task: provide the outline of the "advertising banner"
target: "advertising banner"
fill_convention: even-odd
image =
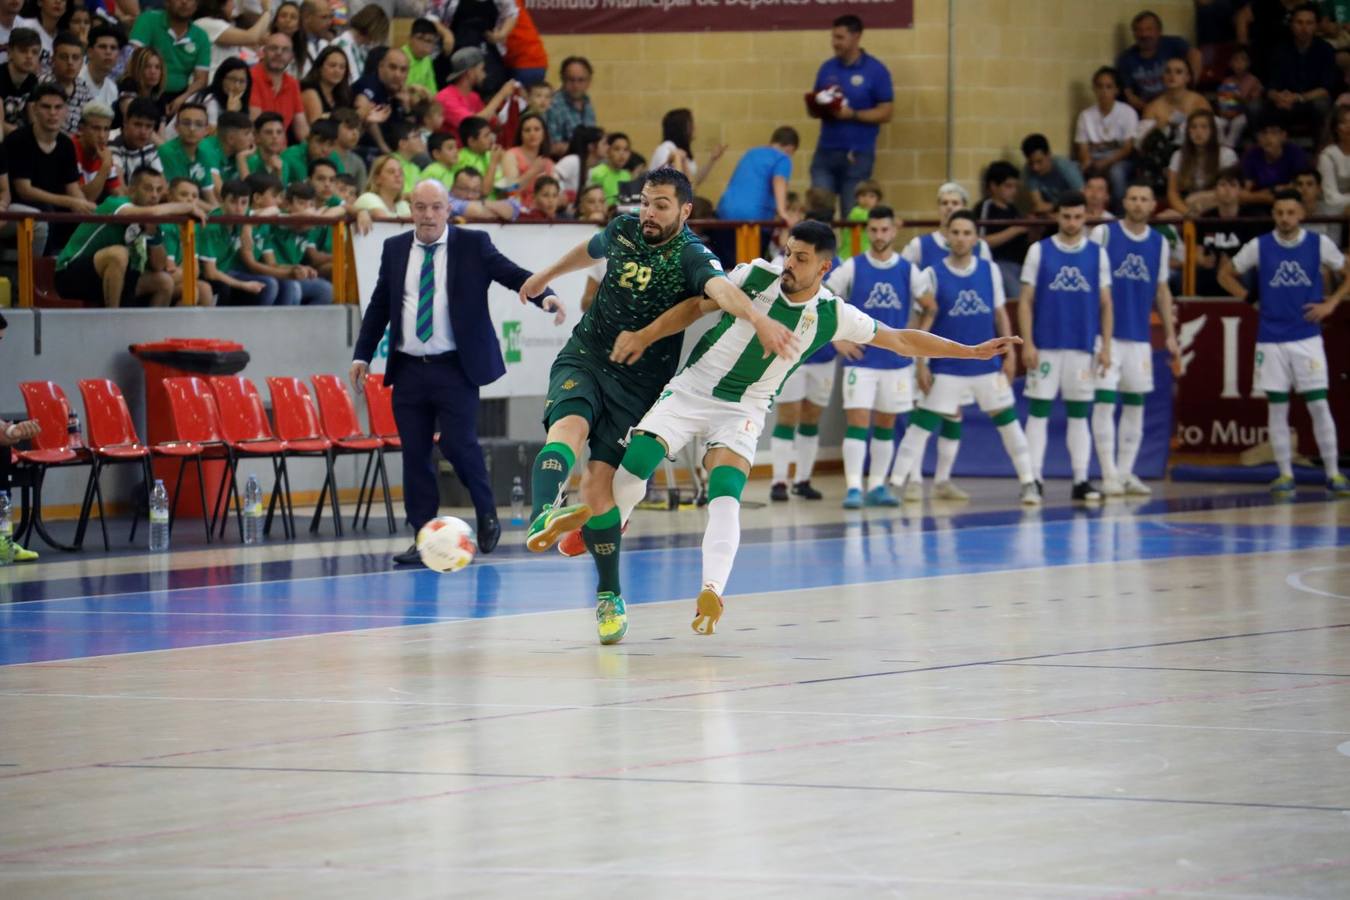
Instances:
[[[867,29],[913,27],[913,0],[524,0],[541,34],[548,34],[798,30],[827,30],[836,17],[846,14],[859,15]]]
[[[549,368],[581,316],[580,301],[587,277],[584,270],[558,279],[552,286],[566,308],[567,318],[561,326],[554,326],[553,316],[532,305],[522,305],[515,293],[494,283],[489,292],[489,304],[507,370],[505,377],[483,388],[482,397],[536,396],[546,394]],[[535,271],[551,263],[584,240],[595,234],[595,226],[574,224],[534,224],[517,226],[483,225],[462,226],[487,231],[496,247],[508,258],[525,269]],[[360,305],[364,314],[378,276],[383,243],[387,239],[413,226],[391,223],[376,223],[370,234],[353,236]],[[387,332],[372,361],[372,371],[383,372],[389,353]]]

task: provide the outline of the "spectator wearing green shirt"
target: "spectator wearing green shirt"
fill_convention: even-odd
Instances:
[[[300,180],[307,180],[311,162],[317,159],[329,159],[341,171],[340,162],[336,152],[339,125],[331,119],[321,119],[313,124],[308,140],[289,147],[281,153],[285,169],[285,161],[289,161],[289,174],[293,176],[297,171],[305,174]],[[295,182],[290,180],[287,184]]]
[[[496,138],[487,120],[472,115],[462,121],[459,128],[460,144],[459,161],[456,167],[456,171],[467,168],[476,170],[483,176],[485,193],[490,191],[495,184],[499,167],[503,152],[496,144]]]
[[[395,124],[388,134],[396,149],[390,154],[401,166],[404,177],[404,195],[410,195],[420,177],[421,168],[411,160],[419,154],[425,154],[426,147],[417,128],[411,122],[400,122]]]
[[[417,18],[412,22],[409,41],[401,48],[409,61],[408,85],[420,86],[433,96],[440,90],[434,69],[434,63],[438,55],[443,51],[442,26],[438,21],[426,18]]]
[[[181,177],[189,178],[197,184],[208,203],[214,203],[215,180],[219,175],[224,162],[220,154],[218,145],[214,146],[206,143],[208,120],[207,112],[201,104],[187,102],[180,106],[176,123],[178,137],[161,145],[159,149],[159,157],[165,176],[170,180]]]
[[[197,0],[166,0],[163,10],[149,10],[138,15],[131,31],[130,41],[133,46],[147,46],[156,50],[163,59],[165,67],[164,96],[170,99],[166,114],[173,116],[188,96],[206,87],[211,58],[211,42],[206,32],[192,21],[197,11]]]
[[[337,219],[346,217],[348,210],[342,198],[337,192],[337,167],[329,158],[319,158],[311,161],[309,183],[314,189],[317,208],[314,214]],[[319,225],[309,229],[309,239],[313,248],[311,255],[311,263],[318,270],[320,277],[332,280],[332,250],[334,229],[332,225]]]
[[[450,191],[451,213],[454,217],[472,221],[482,221],[497,222],[512,221],[519,217],[521,210],[519,202],[513,198],[508,200],[483,200],[484,193],[482,176],[474,169],[466,169],[456,171]]]
[[[286,225],[284,215],[279,223],[269,226],[261,263],[270,270],[267,274],[285,278],[279,299],[280,305],[327,305],[333,302],[332,285],[321,277],[313,265],[315,246],[310,237],[311,225]],[[284,213],[288,216],[313,216],[316,212],[316,192],[312,185],[302,182],[289,185],[286,189],[283,202]]]
[[[185,275],[183,252],[183,240],[181,227],[174,225],[159,225],[159,231],[168,264],[165,269],[174,281],[172,300],[181,300]],[[199,210],[201,203],[199,186],[189,178],[178,177],[169,184],[168,202],[187,205]],[[196,306],[215,306],[214,290],[207,281],[201,278],[199,270],[196,286]],[[195,248],[199,251],[203,240],[202,225],[194,220],[190,225],[193,230]]]
[[[271,175],[284,185],[304,180],[307,176],[307,169],[292,157],[284,156],[287,147],[284,120],[279,113],[261,113],[254,122],[256,151],[247,160],[249,174],[264,172]]]
[[[627,134],[615,132],[608,135],[606,139],[608,146],[606,160],[590,170],[586,182],[597,184],[604,188],[606,205],[614,205],[618,200],[620,184],[633,180],[632,174],[625,169],[631,155],[631,144]]]
[[[445,186],[448,192],[453,188],[455,172],[459,161],[459,149],[454,136],[444,133],[438,133],[431,136],[427,145],[429,154],[433,162],[421,172],[418,180],[436,180]]]
[[[216,134],[206,139],[203,143],[211,146],[221,159],[221,166],[215,181],[215,196],[219,197],[224,183],[244,178],[247,173],[247,162],[255,149],[255,144],[253,124],[245,112],[222,112],[218,120]]]
[[[363,187],[368,179],[368,170],[365,160],[355,149],[359,144],[364,126],[359,113],[354,109],[337,109],[331,116],[338,124],[338,134],[336,152],[341,172],[352,176],[355,184]]]
[[[173,293],[173,278],[166,270],[167,258],[155,226],[81,223],[57,257],[55,279],[56,291],[64,298],[115,308],[125,305],[165,307],[170,304]],[[201,216],[196,205],[158,202],[165,184],[163,175],[149,168],[141,168],[132,175],[129,196],[111,196],[96,207],[95,212],[100,215],[139,216]]]
[[[246,273],[239,258],[242,247],[242,225],[229,225],[212,221],[205,225],[198,249],[202,277],[211,283],[219,305],[243,306],[248,305],[275,305],[280,283],[272,277]],[[248,183],[240,178],[225,182],[221,189],[222,205],[213,211],[211,215],[247,216],[249,212],[250,189]]]

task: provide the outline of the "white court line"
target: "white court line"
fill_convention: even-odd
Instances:
[[[479,617],[469,617],[437,622],[383,626],[374,628],[238,640],[184,647],[171,647],[74,657],[62,657],[58,659],[0,665],[0,673],[9,668],[51,666],[103,659],[235,646],[261,645],[274,642],[326,637],[352,638],[376,634],[383,631],[413,628],[430,628],[474,622],[488,623],[530,616],[591,613],[588,607],[531,611]],[[1096,561],[1037,567],[1024,567],[974,572],[961,572],[877,581],[800,587],[734,594],[734,598],[752,598],[813,591],[837,591],[843,589],[878,590],[888,586],[910,585],[935,580],[1017,574],[1024,575],[1030,572],[1056,573],[1068,569],[1145,564],[1192,559],[1214,559],[1235,554],[1194,554],[1147,559]],[[1334,550],[1336,546],[1257,551],[1235,555],[1242,559],[1275,554],[1286,555]],[[677,603],[689,603],[689,597],[664,601],[653,601],[634,605],[654,608]],[[327,578],[353,576],[321,576]]]
[[[303,704],[499,710],[531,710],[541,712],[582,711],[628,713],[692,713],[705,716],[711,712],[703,707],[552,704],[466,703],[447,701],[430,701],[285,697],[215,697],[125,694],[98,694],[33,691],[0,691],[0,697],[72,699],[108,701],[191,702],[257,704]],[[1008,721],[1003,716],[976,716],[870,713],[789,709],[736,708],[716,710],[719,718],[733,718],[744,715],[895,721],[954,721],[997,722]],[[1338,736],[1350,734],[1347,730],[1330,730],[1221,726],[1069,719],[1029,719],[1028,724],[1079,725],[1133,728],[1139,727],[1193,730]]]
[[[1308,585],[1303,582],[1303,576],[1312,573],[1350,568],[1350,563],[1345,563],[1304,569],[1290,574],[1285,579],[1287,585],[1299,591],[1318,595],[1334,599],[1350,600],[1350,595],[1339,594],[1322,590]]]

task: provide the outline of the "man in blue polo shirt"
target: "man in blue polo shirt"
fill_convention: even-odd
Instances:
[[[820,66],[813,89],[817,94],[830,87],[842,92],[846,102],[837,108],[823,112],[820,138],[810,168],[812,186],[823,188],[837,195],[844,213],[853,205],[856,184],[871,177],[875,154],[875,147],[880,124],[890,121],[893,113],[893,92],[891,76],[884,64],[860,48],[863,24],[858,16],[842,15],[833,22],[831,42],[835,55]]]

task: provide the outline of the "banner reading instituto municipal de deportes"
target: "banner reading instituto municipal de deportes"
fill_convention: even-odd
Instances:
[[[913,26],[913,0],[525,0],[525,4],[542,34],[798,30],[828,29],[833,20],[844,13],[858,15],[868,28],[908,28]]]

